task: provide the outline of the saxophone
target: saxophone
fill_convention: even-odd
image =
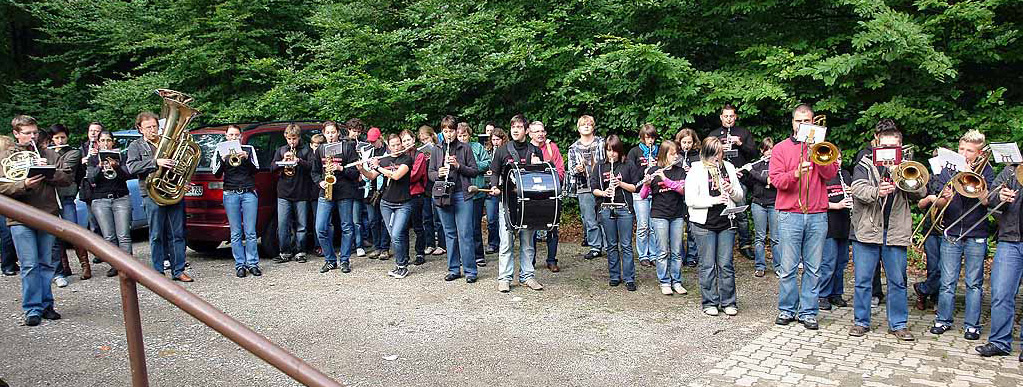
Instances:
[[[332,200],[333,187],[336,182],[337,178],[333,173],[336,169],[337,163],[333,160],[333,156],[328,157],[328,162],[325,166],[324,175],[325,173],[324,182],[326,183],[326,187],[324,189],[324,199],[329,201]]]
[[[193,140],[185,128],[195,116],[200,115],[199,111],[189,106],[193,98],[180,92],[164,89],[160,89],[155,92],[164,99],[160,116],[166,122],[153,159],[172,159],[175,163],[170,167],[159,167],[146,178],[145,184],[149,197],[160,206],[167,206],[179,203],[187,191],[192,177],[201,158],[200,148]]]

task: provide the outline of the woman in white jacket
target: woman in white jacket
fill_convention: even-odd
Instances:
[[[699,261],[699,280],[701,288],[702,305],[705,315],[717,316],[720,307],[729,316],[737,314],[733,259],[733,248],[736,228],[733,216],[721,214],[727,209],[732,208],[743,199],[743,192],[733,165],[723,159],[723,149],[720,140],[714,136],[704,139],[700,156],[701,162],[692,164],[686,180],[685,199],[689,212],[693,235],[698,247]]]

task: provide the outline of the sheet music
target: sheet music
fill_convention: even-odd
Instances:
[[[809,143],[817,143],[824,142],[826,133],[828,128],[823,126],[801,123],[798,127],[796,136],[796,140],[802,142],[807,142],[807,138],[812,129],[814,137]]]
[[[736,214],[744,212],[750,206],[746,205],[742,205],[744,206],[740,206],[729,208],[722,210],[721,215],[723,216],[727,216],[732,214]]]
[[[320,145],[323,147],[323,153],[324,157],[330,157],[344,153],[343,152],[343,143],[339,142],[333,143]]]
[[[215,157],[211,162],[211,168],[215,170],[219,167],[223,157],[229,155],[232,149],[240,153],[247,153],[254,166],[258,169],[259,167],[259,161],[253,145],[241,145],[239,141],[226,141],[217,144],[217,153],[221,157]]]
[[[1023,155],[1021,155],[1018,145],[1015,143],[991,143],[990,148],[992,152],[993,161],[1000,163],[1019,163],[1023,162]]]
[[[938,148],[936,157],[929,159],[929,163],[931,167],[932,173],[936,175],[941,173],[946,168],[956,171],[965,172],[970,170],[965,157],[955,152],[945,148]]]
[[[221,142],[217,144],[217,153],[221,159],[222,158],[226,157],[230,154],[232,150],[236,152],[243,152],[242,146],[238,140],[228,141]]]
[[[889,165],[895,165],[901,162],[899,155],[901,148],[897,147],[881,147],[879,148],[875,148],[874,153],[874,161],[876,166],[879,163],[883,163]]]

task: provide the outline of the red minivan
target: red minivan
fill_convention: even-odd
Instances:
[[[194,129],[189,132],[202,151],[202,157],[185,198],[186,208],[186,245],[199,253],[212,253],[224,242],[230,242],[230,229],[223,204],[223,183],[221,178],[214,177],[211,163],[217,144],[225,140],[226,128],[231,124],[215,124]],[[288,121],[286,122],[244,123],[233,124],[242,128],[240,143],[255,146],[259,168],[255,176],[256,193],[258,197],[257,228],[260,240],[260,258],[270,258],[278,256],[276,189],[277,176],[269,171],[275,150],[287,143],[282,132],[291,123],[298,123],[302,130],[302,146],[308,146],[313,135],[322,131],[322,121]]]

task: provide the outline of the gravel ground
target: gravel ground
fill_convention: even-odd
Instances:
[[[183,286],[346,385],[680,385],[695,381],[717,362],[766,331],[775,316],[777,286],[775,277],[753,278],[752,262],[735,255],[740,315],[709,317],[701,313],[695,270],[683,269],[688,296],[660,296],[653,268],[638,267],[638,292],[607,286],[606,259],[582,260],[579,243],[563,242],[560,254],[561,274],[538,268],[537,277],[547,288],[540,293],[514,285],[510,294],[496,291],[497,255],[489,255],[479,283],[443,282],[446,269],[443,257],[433,256],[403,281],[385,276],[394,263],[353,257],[353,273],[317,273],[322,262],[276,264],[263,259],[264,277],[235,278],[228,248],[224,248],[214,257],[201,256],[189,249],[190,273],[197,281]],[[117,280],[103,276],[107,265],[101,264],[94,270],[98,276],[54,291],[58,310],[65,318],[32,328],[23,326],[18,277],[0,277],[0,318],[1,351],[0,378],[13,386],[56,385],[102,386],[130,384],[127,354]],[[287,386],[297,383],[144,288],[139,289],[150,381],[155,386]],[[148,245],[135,243],[136,256],[148,262]]]

